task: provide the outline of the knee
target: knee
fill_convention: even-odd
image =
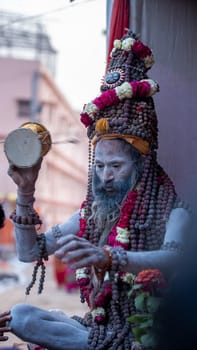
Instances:
[[[13,333],[19,336],[25,332],[30,328],[28,327],[32,327],[33,320],[35,316],[35,314],[34,307],[30,305],[26,304],[17,304],[11,308],[11,314],[12,318],[9,325],[11,328]]]

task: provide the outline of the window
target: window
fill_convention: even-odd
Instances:
[[[31,101],[29,100],[21,100],[23,99],[17,101],[18,114],[18,117],[23,117],[30,118],[31,114]]]

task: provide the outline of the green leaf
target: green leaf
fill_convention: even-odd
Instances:
[[[146,333],[147,332],[143,329],[138,328],[140,327],[134,327],[133,329],[132,327],[132,332],[134,336],[137,341],[140,341],[141,337],[145,335]]]
[[[135,306],[137,310],[139,310],[144,311],[145,307],[145,300],[147,297],[148,296],[144,293],[139,294],[137,297],[136,295],[135,302]]]
[[[154,348],[158,345],[157,344],[156,338],[153,333],[150,332],[150,333],[142,335],[140,338],[140,343],[141,341],[142,346],[149,348],[151,347]]]
[[[145,322],[149,320],[149,315],[147,314],[135,314],[131,316],[128,318],[128,320],[129,322],[134,323],[140,323]]]
[[[149,296],[148,298],[147,296],[147,301],[146,303],[147,307],[147,311],[151,313],[155,313],[157,310],[161,302],[161,298],[157,297],[155,297]]]
[[[131,296],[135,291],[140,289],[142,286],[142,284],[136,284],[134,285],[133,285],[131,289],[128,293],[128,297],[132,297]]]
[[[151,318],[147,319],[148,320],[143,322],[138,326],[141,328],[149,328],[153,326],[153,320],[154,319]]]

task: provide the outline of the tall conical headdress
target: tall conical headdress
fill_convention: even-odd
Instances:
[[[157,118],[152,97],[159,89],[158,84],[147,77],[147,72],[154,62],[153,56],[151,50],[140,41],[136,37],[130,30],[121,40],[115,40],[111,55],[111,59],[108,66],[100,88],[101,94],[89,103],[85,105],[81,115],[81,120],[87,128],[88,137],[95,143],[101,138],[122,138],[131,144],[143,154],[147,154],[151,150],[157,149],[158,143],[157,136],[158,132],[157,125]]]

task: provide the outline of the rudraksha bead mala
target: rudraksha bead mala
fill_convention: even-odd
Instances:
[[[46,268],[44,262],[44,261],[48,260],[48,254],[46,248],[46,241],[45,234],[42,233],[37,235],[37,239],[39,250],[39,255],[36,263],[34,266],[33,272],[32,275],[32,279],[28,286],[27,286],[25,294],[28,295],[30,294],[30,291],[36,282],[37,275],[39,267],[40,269],[41,267],[41,273],[39,281],[38,292],[38,294],[41,294],[43,290],[45,278]]]

